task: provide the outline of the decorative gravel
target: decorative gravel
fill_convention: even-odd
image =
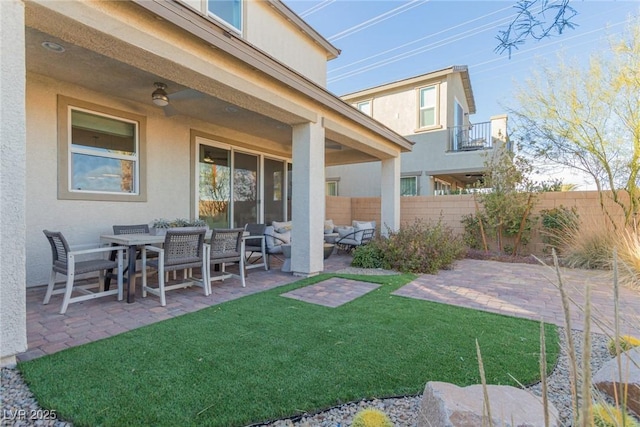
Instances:
[[[316,427],[345,427],[350,426],[354,415],[360,410],[369,407],[375,407],[387,413],[396,427],[416,427],[421,395],[355,402],[335,407],[326,411],[285,420],[280,420],[264,425],[270,427],[289,427],[293,426]],[[3,368],[1,374],[0,396],[3,414],[0,426],[53,426],[58,427],[73,426],[60,420],[42,419],[45,413],[39,412],[40,408],[17,370],[13,369]],[[562,352],[555,368],[548,378],[549,399],[559,411],[561,425],[570,426],[571,416],[571,399],[569,385],[569,372],[564,333],[564,329],[559,328]],[[593,374],[607,361],[611,358],[606,347],[608,340],[605,336],[593,334],[591,364]],[[579,364],[582,351],[583,334],[579,331],[573,331],[572,335],[576,344]],[[536,395],[541,395],[539,383],[526,388]],[[16,413],[25,415],[19,419],[13,419]],[[29,420],[30,414],[41,419]]]

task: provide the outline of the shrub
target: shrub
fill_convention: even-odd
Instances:
[[[621,283],[624,286],[635,289],[640,289],[640,238],[637,233],[633,233],[630,229],[625,231],[621,232],[622,235],[619,240],[618,253],[620,264],[619,272]]]
[[[600,269],[611,269],[612,255],[617,242],[616,233],[609,221],[597,221],[589,217],[585,220],[580,221],[579,226],[565,229],[558,235],[561,241],[560,245],[563,262],[570,267],[577,268]]]
[[[478,216],[471,214],[467,214],[462,217],[461,221],[464,227],[464,231],[463,240],[466,246],[472,249],[480,249],[483,247],[482,242],[482,238],[480,226],[478,219]],[[485,220],[480,214],[480,216],[484,222]]]
[[[351,427],[393,427],[393,424],[390,419],[383,411],[373,408],[367,408],[358,412],[354,417]]]
[[[384,268],[384,255],[377,240],[373,240],[368,244],[357,247],[353,252],[353,258],[351,265],[355,267],[368,268]]]
[[[598,404],[593,405],[593,425],[596,427],[617,427],[621,426],[632,427],[639,427],[640,425],[629,413],[623,411],[618,407],[608,404],[602,404],[598,403]]]
[[[640,346],[640,339],[628,335],[624,335],[619,337],[619,344],[621,352],[625,352],[635,347]],[[616,341],[613,337],[608,343],[608,349],[610,354],[614,356],[617,355],[616,348]]]
[[[453,233],[452,229],[439,221],[435,223],[417,220],[411,225],[404,225],[399,231],[390,233],[388,238],[381,239],[376,243],[383,257],[383,267],[403,272],[435,274],[439,269],[448,269],[452,267],[454,261],[461,258],[465,252],[465,248],[461,239]]]
[[[575,207],[567,208],[560,206],[555,208],[541,210],[540,214],[541,222],[541,233],[543,242],[547,245],[545,252],[550,252],[550,248],[555,248],[558,253],[564,237],[569,232],[577,229],[579,222],[579,217]]]

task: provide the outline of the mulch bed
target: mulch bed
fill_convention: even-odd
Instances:
[[[531,255],[526,256],[520,255],[516,255],[514,256],[502,253],[494,252],[490,251],[486,252],[483,250],[472,249],[468,249],[466,256],[466,258],[472,259],[483,260],[490,260],[502,262],[516,263],[535,264],[540,264],[540,261]],[[549,263],[550,260],[542,259],[545,263]],[[553,263],[551,260],[551,264]]]

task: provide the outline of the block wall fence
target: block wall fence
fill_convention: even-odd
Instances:
[[[417,219],[428,221],[436,221],[440,219],[458,234],[463,234],[465,230],[460,220],[466,215],[476,213],[476,205],[473,195],[465,195],[431,196],[401,197],[401,224],[411,224]],[[562,206],[568,208],[575,207],[582,223],[605,224],[605,216],[602,211],[597,191],[572,191],[538,193],[533,213],[536,218],[531,240],[522,252],[541,255],[544,246],[539,232],[540,228],[539,212],[543,210]],[[350,224],[352,220],[374,220],[380,225],[380,197],[353,197],[327,196],[326,203],[326,219],[333,219],[335,224],[344,225]],[[623,218],[621,209],[605,194],[605,204],[619,219]]]

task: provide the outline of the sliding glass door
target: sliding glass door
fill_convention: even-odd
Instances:
[[[203,219],[212,227],[223,228],[242,227],[248,223],[264,223],[269,224],[273,221],[282,221],[290,218],[291,190],[291,164],[283,159],[268,158],[258,153],[251,153],[244,151],[237,151],[231,146],[197,137],[196,150],[199,154],[197,168],[197,207],[199,218]]]
[[[231,195],[231,164],[230,151],[222,148],[214,147],[200,144],[199,147],[199,160],[198,167],[199,175],[198,204],[199,218],[204,219],[211,228],[229,228],[230,224],[229,219],[229,214]]]
[[[248,223],[258,223],[259,201],[258,195],[259,181],[258,156],[235,151],[233,167],[234,168],[233,177],[233,216],[234,220],[233,223],[235,227],[241,227]]]

